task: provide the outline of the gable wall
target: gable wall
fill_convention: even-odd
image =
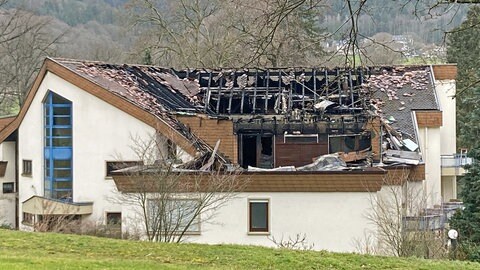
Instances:
[[[6,161],[7,163],[4,177],[0,176],[0,225],[6,225],[12,228],[16,227],[15,226],[15,201],[16,193],[11,193],[3,194],[3,183],[10,182],[15,182],[15,174],[16,170],[15,157],[15,142],[6,142],[0,143],[0,161]],[[17,187],[14,188],[17,189]]]
[[[54,74],[47,72],[19,128],[19,152],[18,161],[21,166],[23,158],[32,160],[32,177],[20,176],[19,183],[20,192],[19,197],[21,214],[21,203],[35,194],[42,196],[44,192],[43,177],[43,99],[49,89],[58,94],[72,101],[73,163],[73,202],[84,202],[93,201],[94,214],[90,217],[95,220],[102,219],[105,211],[121,211],[121,206],[109,202],[108,197],[114,197],[115,186],[112,179],[106,179],[106,161],[125,160],[139,160],[132,149],[136,137],[147,140],[154,135],[155,130],[150,126],[69,83]],[[23,168],[19,168],[20,173]]]
[[[194,116],[177,116],[177,119],[190,128],[192,132],[202,139],[207,143],[213,148],[218,140],[221,140],[219,148],[220,152],[228,157],[234,163],[238,163],[238,151],[237,136],[233,132],[233,122],[230,120],[224,120],[210,119]]]

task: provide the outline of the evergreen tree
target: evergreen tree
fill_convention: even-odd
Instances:
[[[480,142],[480,107],[479,103],[480,99],[480,47],[478,39],[480,35],[480,6],[472,6],[468,14],[466,21],[459,27],[453,30],[449,40],[448,53],[448,60],[451,62],[456,62],[458,66],[457,85],[457,122],[459,142],[459,146],[469,148],[469,156],[474,158],[474,163],[467,167],[468,173],[461,179],[462,190],[460,195],[464,203],[464,210],[456,214],[451,221],[451,227],[458,230],[460,235],[459,239],[461,242],[468,259],[473,260],[480,261]]]
[[[480,43],[478,39],[480,36],[480,6],[472,6],[468,13],[467,18],[459,27],[453,30],[449,37],[447,56],[449,62],[453,63],[457,63],[458,70],[457,81],[457,124],[458,146],[472,149],[480,146],[480,141],[476,139],[480,137],[480,129],[478,125],[480,119],[480,115],[478,105],[480,94]]]

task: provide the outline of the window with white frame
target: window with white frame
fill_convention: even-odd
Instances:
[[[170,199],[166,200],[158,199],[150,199],[147,203],[147,207],[149,222],[149,227],[153,230],[161,229],[162,231],[175,232],[183,232],[184,230],[188,233],[200,233],[200,227],[199,201],[194,199]]]
[[[254,233],[258,232],[267,233],[269,232],[269,199],[250,199],[248,202],[248,208],[249,226],[248,230],[250,233]]]

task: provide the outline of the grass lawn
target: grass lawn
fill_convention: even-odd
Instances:
[[[407,259],[321,252],[281,250],[250,246],[223,245],[171,244],[138,242],[83,236],[46,233],[32,233],[4,230],[0,230],[0,269],[151,269],[292,269],[480,269],[480,264],[463,262],[424,260],[411,258]]]

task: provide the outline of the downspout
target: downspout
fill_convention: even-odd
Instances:
[[[427,190],[429,189],[428,180],[427,181],[429,173],[427,169],[428,155],[428,127],[425,127],[424,138],[424,143],[425,147],[424,152],[425,173],[424,188],[424,198],[428,198],[428,195]],[[430,199],[432,199],[431,197]]]
[[[15,229],[19,231],[19,219],[20,215],[19,210],[20,210],[19,205],[19,142],[19,133],[17,129],[17,132],[15,142],[15,186],[16,190],[15,195]]]

